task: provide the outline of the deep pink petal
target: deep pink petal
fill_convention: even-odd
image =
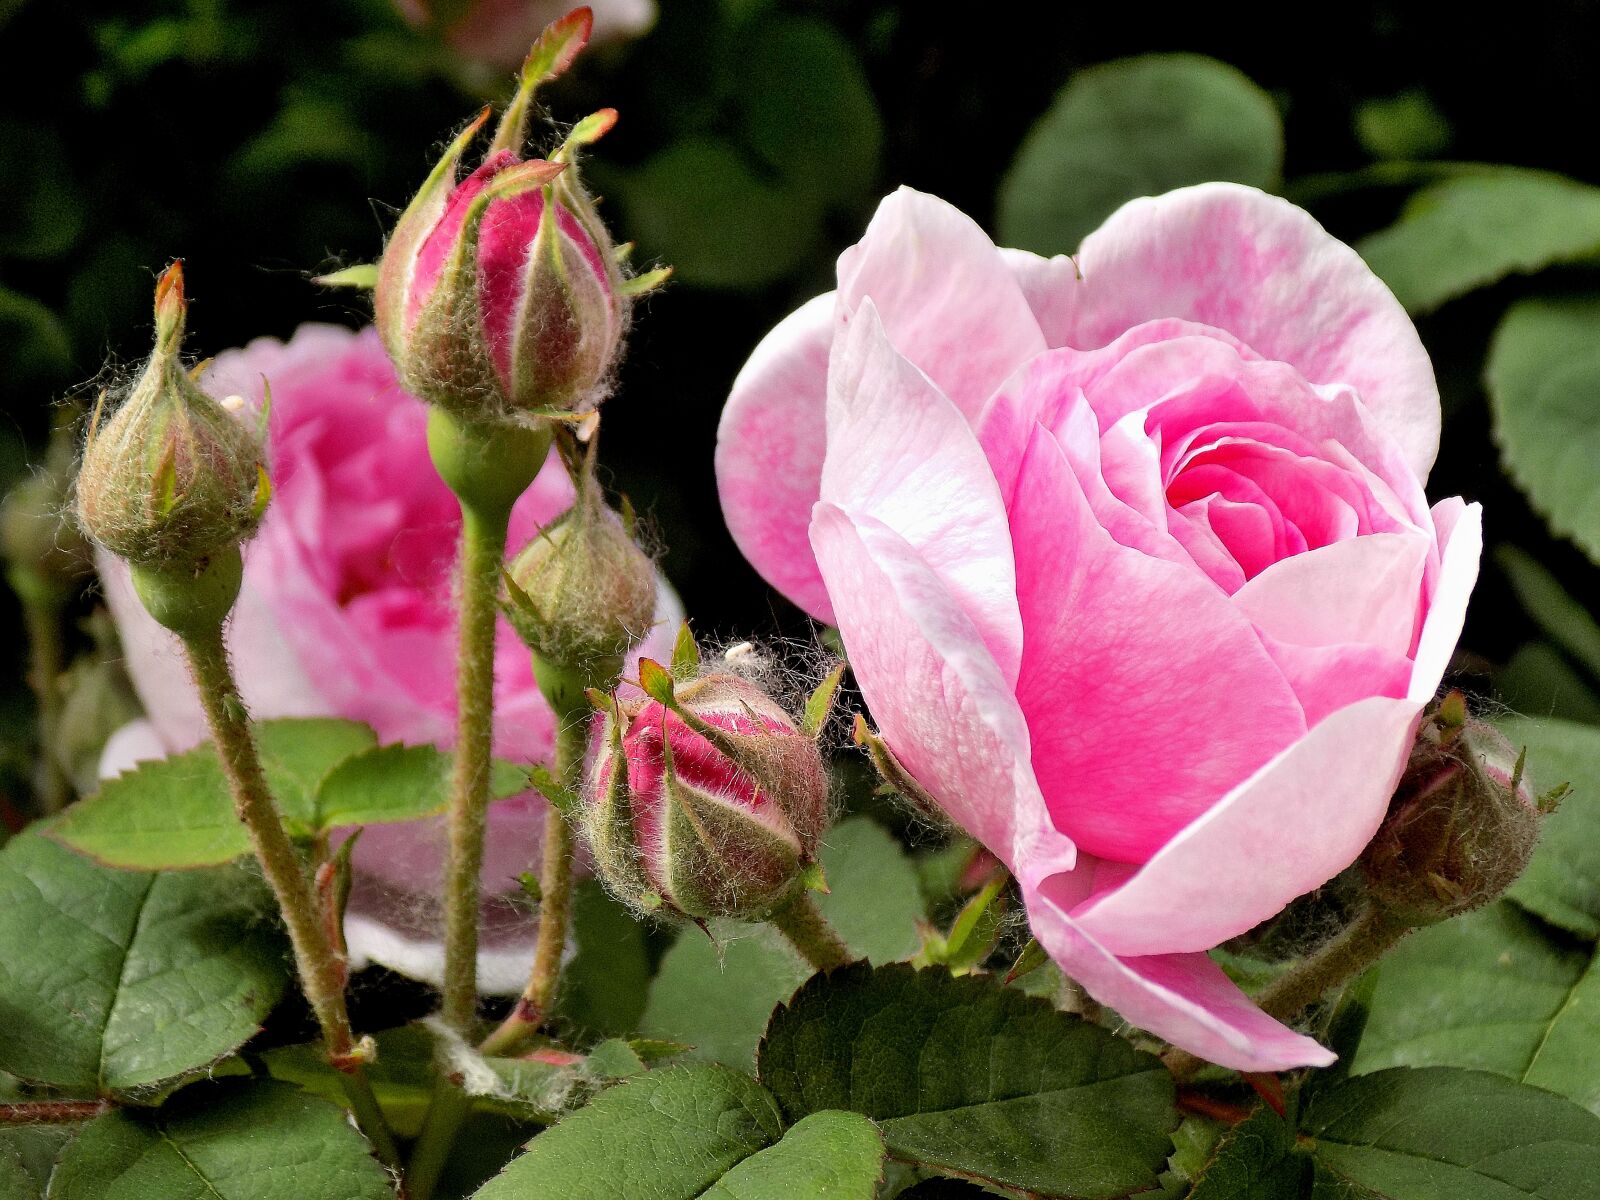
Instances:
[[[1240,1071],[1264,1072],[1330,1064],[1336,1057],[1311,1039],[1296,1033],[1266,1015],[1203,953],[1171,954],[1118,958],[1083,930],[1052,896],[1056,880],[1045,878],[1023,888],[1033,933],[1063,972],[1130,1023],[1214,1063]]]
[[[736,378],[718,429],[715,466],[724,519],[742,554],[772,586],[820,621],[834,624],[833,612],[808,539],[811,508],[818,498],[826,443],[827,371],[833,332],[834,293],[812,298],[764,337]]]
[[[867,514],[897,532],[935,573],[978,630],[1007,681],[1015,680],[1023,642],[1007,516],[997,483],[975,433],[951,401],[889,342],[871,299],[866,299],[835,345],[829,378],[828,449],[822,475],[821,498],[852,513]],[[830,588],[837,613],[840,594]]]
[[[1062,869],[1075,862],[1075,848],[1052,825],[1030,767],[1028,730],[1011,689],[975,626],[938,576],[895,531],[869,517],[855,517],[824,501],[816,507],[811,534],[821,569],[838,606],[841,633],[853,672],[882,736],[912,776],[938,801],[949,817],[1011,866],[1026,862]]]
[[[1015,276],[983,230],[969,217],[940,199],[903,187],[882,200],[861,241],[844,252],[837,261],[841,320],[851,319],[865,298],[872,298],[895,349],[923,370],[970,420],[975,420],[988,397],[1015,368],[1046,348],[1045,337]]]
[[[1425,480],[1437,452],[1440,422],[1438,393],[1428,356],[1401,305],[1352,249],[1328,235],[1311,216],[1288,202],[1237,184],[1209,183],[1127,203],[1085,240],[1078,258],[1083,277],[1072,344],[1086,348],[1105,345],[1130,328],[1159,317],[1179,317],[1228,331],[1262,356],[1291,364],[1314,384],[1349,384],[1402,447],[1417,478]]]
[[[1117,544],[1096,521],[1057,441],[1040,428],[1024,463],[1012,509],[1018,594],[1027,640],[1016,695],[1029,724],[1035,770],[1058,827],[1090,853],[1135,863],[1148,859],[1177,832],[1305,732],[1301,706],[1246,619],[1220,590],[1195,568],[1152,557]]]
[[[1373,697],[1405,698],[1414,667],[1409,658],[1375,646],[1356,644],[1305,646],[1282,642],[1262,633],[1263,644],[1288,681],[1302,707],[1307,725],[1312,727],[1331,714],[1361,700]]]
[[[1293,898],[1320,886],[1355,860],[1381,823],[1411,748],[1422,705],[1411,700],[1365,698],[1331,715],[1178,834],[1121,887],[1092,901],[1072,914],[1082,930],[1118,956],[1204,951],[1276,914]]]
[[[1436,504],[1434,514],[1443,554],[1442,563],[1414,658],[1415,666],[1408,694],[1414,700],[1431,700],[1442,680],[1463,628],[1468,601],[1477,579],[1483,546],[1482,509],[1480,503],[1465,504],[1457,497]]]

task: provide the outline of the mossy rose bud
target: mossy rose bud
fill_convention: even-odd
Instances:
[[[1501,895],[1522,873],[1537,842],[1545,808],[1533,795],[1519,755],[1501,733],[1485,723],[1467,720],[1465,701],[1453,692],[1423,724],[1410,761],[1383,824],[1360,860],[1371,898],[1414,926],[1428,924],[1480,907]]]
[[[156,291],[157,346],[143,373],[117,409],[107,417],[98,408],[91,423],[76,483],[75,506],[80,527],[97,544],[138,566],[181,569],[202,564],[219,550],[235,548],[254,532],[270,495],[259,432],[200,390],[179,357],[186,313],[181,266],[175,262],[161,278]]]
[[[677,688],[671,705],[655,698],[629,704],[615,701],[596,723],[595,750],[584,790],[580,826],[601,877],[621,900],[642,911],[661,910],[694,919],[763,917],[788,900],[804,883],[805,868],[812,863],[827,819],[827,774],[817,746],[780,707],[751,682],[730,674],[713,674]]]
[[[607,109],[582,121],[549,161],[523,158],[525,127],[535,88],[564,71],[586,43],[592,19],[583,8],[549,27],[529,55],[517,96],[503,117],[486,160],[459,182],[456,172],[471,140],[487,119],[487,110],[455,140],[397,223],[378,270],[375,294],[377,326],[407,388],[425,400],[475,421],[504,421],[543,413],[583,411],[598,402],[615,362],[627,323],[627,286],[603,226],[577,178],[576,150],[610,129],[616,114]]]
[[[541,531],[514,557],[506,572],[508,618],[521,639],[543,661],[574,669],[587,676],[586,686],[611,686],[620,672],[625,655],[648,634],[654,619],[657,589],[654,564],[635,541],[622,517],[598,498],[591,486],[583,488],[575,506]]]

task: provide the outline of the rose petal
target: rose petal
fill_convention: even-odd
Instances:
[[[1175,836],[1123,886],[1093,900],[1072,914],[1081,929],[1119,957],[1207,950],[1280,912],[1289,901],[1325,883],[1357,858],[1382,821],[1409,754],[1421,708],[1417,701],[1378,697],[1362,700],[1332,714]]]
[[[1458,497],[1441,501],[1433,510],[1443,555],[1440,570],[1414,659],[1415,665],[1408,694],[1413,700],[1431,700],[1442,680],[1463,628],[1468,600],[1478,577],[1483,542],[1481,504],[1464,504]]]
[[[1097,522],[1056,438],[1039,428],[1025,459],[1011,513],[1017,560],[1018,597],[1027,638],[1016,694],[1031,731],[1034,767],[1057,826],[1090,853],[1136,863],[1153,855],[1167,840],[1305,731],[1301,706],[1246,619],[1220,590],[1194,567],[1152,557],[1116,543]]]
[[[903,765],[957,823],[1010,865],[1026,861],[1063,868],[1075,862],[1075,848],[1051,824],[1029,764],[1028,731],[1011,689],[972,622],[937,575],[895,531],[869,517],[856,518],[831,503],[818,502],[810,533],[822,571],[838,607],[841,633],[853,672],[883,737]]]
[[[1262,356],[1291,364],[1313,383],[1352,385],[1387,432],[1400,443],[1417,478],[1425,480],[1437,452],[1440,424],[1439,396],[1429,358],[1401,305],[1352,249],[1328,235],[1310,215],[1286,201],[1237,184],[1209,183],[1127,203],[1085,240],[1077,260],[1084,276],[1071,343],[1086,348],[1105,345],[1139,323],[1161,317],[1180,317],[1226,330]]]
[[[1010,534],[999,488],[975,434],[955,406],[888,341],[872,300],[868,298],[836,342],[829,379],[828,446],[820,497],[853,513],[868,513],[902,537],[937,576],[971,619],[1008,682],[1015,678],[1022,646]],[[838,591],[829,589],[838,611]]]
[[[973,220],[943,200],[903,187],[882,200],[861,241],[844,252],[837,261],[840,317],[847,322],[868,296],[874,301],[893,347],[928,375],[970,421],[976,419],[988,397],[1013,370],[1046,348],[1045,338],[1018,281],[990,239]]]
[[[725,522],[738,547],[754,568],[775,588],[820,621],[834,623],[831,606],[807,538],[811,509],[819,494],[826,439],[827,369],[833,334],[834,294],[830,292],[808,301],[763,338],[735,380],[718,428],[715,467]]]
[[[1256,1007],[1203,952],[1118,958],[1092,938],[1051,897],[1054,880],[1045,877],[1041,886],[1023,885],[1033,933],[1062,971],[1132,1024],[1218,1065],[1248,1072],[1277,1071],[1302,1066],[1326,1066],[1337,1057],[1311,1039],[1289,1030]]]
[[[1015,278],[1030,306],[1049,347],[1053,348],[1067,345],[1070,336],[1080,280],[1077,265],[1068,255],[1058,255],[1047,258],[1026,250],[1000,248],[1002,259]]]

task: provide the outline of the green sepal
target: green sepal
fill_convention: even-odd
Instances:
[[[651,698],[676,711],[675,683],[673,673],[652,659],[640,658],[638,666],[640,687]]]
[[[802,715],[801,731],[809,737],[816,738],[822,730],[832,712],[846,667],[846,663],[840,662],[828,674],[807,699]]]
[[[380,263],[369,263],[349,266],[322,276],[314,277],[312,282],[320,286],[329,287],[342,287],[366,290],[376,289],[380,270]]]
[[[689,623],[686,619],[681,625],[676,638],[671,659],[671,673],[675,680],[682,682],[692,681],[698,674],[701,666],[701,655]]]

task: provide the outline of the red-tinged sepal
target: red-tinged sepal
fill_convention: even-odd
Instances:
[[[520,152],[527,139],[527,130],[538,88],[564,73],[587,45],[593,31],[593,12],[585,5],[574,10],[547,26],[536,39],[520,70],[517,91],[504,113],[495,134],[493,149]]]

